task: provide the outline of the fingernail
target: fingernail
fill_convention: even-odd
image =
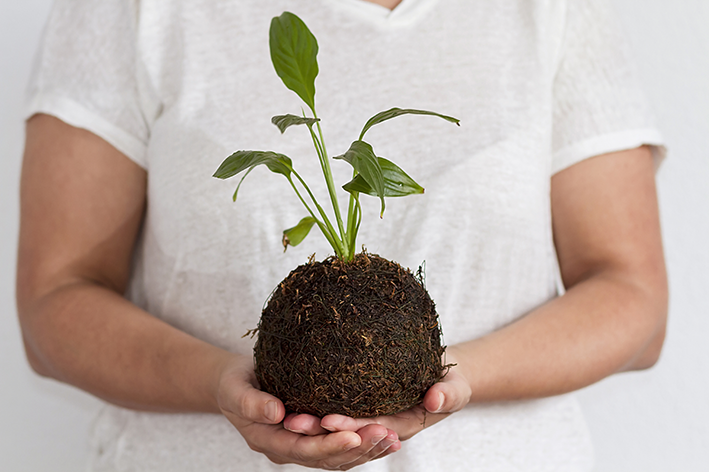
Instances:
[[[381,444],[381,447],[385,450],[392,446],[397,440],[392,438],[387,438],[383,440]]]
[[[387,435],[385,433],[384,435],[380,435],[372,437],[372,444],[375,445],[379,444]]]
[[[305,434],[305,432],[304,430],[289,428],[291,427],[285,427],[285,424],[283,428],[291,432],[299,434]]]
[[[278,422],[278,406],[275,401],[268,401],[265,407],[264,414],[267,419],[272,422]]]
[[[439,399],[438,404],[436,408],[433,412],[433,413],[437,413],[441,411],[443,407],[445,400],[444,394],[439,392],[438,397]]]

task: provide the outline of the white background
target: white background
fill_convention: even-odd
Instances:
[[[671,153],[657,176],[671,294],[668,336],[660,363],[650,371],[615,376],[579,393],[596,446],[598,472],[625,471],[675,471],[694,472],[709,470],[709,297],[709,140],[709,0],[613,0],[635,52],[644,83]],[[21,111],[24,86],[51,0],[0,1],[0,471],[76,471],[84,468],[88,427],[100,402],[77,390],[36,376],[30,370],[24,358],[14,302],[14,275],[18,225],[18,181],[24,135]]]

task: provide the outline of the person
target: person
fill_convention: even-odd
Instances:
[[[358,466],[370,471],[469,470],[591,470],[590,440],[572,392],[618,372],[651,367],[658,359],[664,336],[668,297],[653,173],[664,153],[609,6],[598,0],[476,2],[457,0],[190,1],[108,0],[100,2],[55,1],[29,87],[26,147],[21,180],[21,221],[17,282],[17,305],[27,357],[35,372],[76,386],[107,401],[92,429],[91,470],[300,470],[300,466],[343,470]],[[312,252],[327,256],[327,243],[312,236],[300,247],[280,255],[281,231],[299,220],[303,212],[276,175],[255,170],[245,182],[235,205],[230,202],[233,185],[210,178],[222,159],[236,149],[273,149],[290,156],[307,181],[316,182],[318,167],[307,137],[293,130],[282,136],[267,122],[272,115],[297,112],[302,104],[281,84],[269,61],[267,28],[271,18],[288,9],[300,16],[320,40],[317,104],[330,149],[346,150],[367,117],[393,106],[431,109],[461,118],[461,129],[433,119],[403,117],[371,130],[368,136],[379,155],[390,156],[427,188],[425,196],[391,201],[381,222],[376,202],[365,202],[361,240],[372,251],[411,267],[427,261],[427,286],[438,306],[452,369],[428,391],[422,404],[397,416],[363,419],[288,414],[279,399],[259,390],[252,370],[251,339],[241,336],[257,324],[260,308],[274,285]],[[332,165],[338,181],[346,182],[348,169]]]

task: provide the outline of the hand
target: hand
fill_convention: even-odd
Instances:
[[[463,370],[455,347],[447,347],[446,363],[455,364],[441,381],[433,385],[427,392],[422,403],[406,411],[393,415],[368,418],[353,418],[341,415],[328,415],[321,419],[308,415],[289,415],[284,422],[284,427],[290,431],[294,431],[307,435],[318,435],[327,432],[356,432],[371,425],[381,425],[397,433],[401,441],[409,439],[425,428],[438,422],[467,405],[472,395],[470,384],[462,374]]]
[[[309,467],[333,470],[346,470],[397,450],[394,446],[398,443],[400,447],[396,433],[381,425],[375,424],[366,425],[356,431],[344,431],[330,432],[322,429],[316,434],[306,435],[284,429],[281,423],[285,415],[285,406],[276,397],[258,390],[251,357],[234,356],[221,369],[217,399],[221,412],[237,429],[244,438],[251,449],[264,454],[273,462],[279,464],[294,463]]]

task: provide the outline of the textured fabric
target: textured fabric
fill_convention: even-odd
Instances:
[[[210,1],[109,0],[89,2],[58,0],[48,23],[30,87],[27,115],[44,111],[101,136],[148,171],[148,210],[138,245],[128,298],[154,315],[199,338],[238,353],[250,353],[253,340],[241,336],[256,325],[262,305],[275,285],[314,251],[320,259],[331,253],[322,237],[313,233],[302,245],[282,255],[281,232],[306,214],[282,177],[261,168],[248,175],[236,204],[230,203],[235,182],[210,178],[224,157],[238,149],[274,150],[288,155],[324,203],[327,199],[311,141],[303,129],[291,129],[283,136],[270,123],[271,115],[301,112],[298,98],[282,86],[270,63],[267,38],[270,19],[287,9],[301,16],[320,43],[316,103],[331,155],[345,151],[369,116],[393,106],[430,109],[461,118],[461,129],[432,117],[403,117],[374,128],[367,134],[377,153],[395,161],[426,188],[426,195],[390,200],[383,220],[378,219],[378,201],[365,198],[361,241],[371,251],[414,268],[426,260],[427,286],[438,307],[448,345],[482,336],[515,320],[557,295],[557,269],[552,237],[549,193],[552,174],[592,155],[662,142],[651,121],[606,2],[595,0],[405,0],[392,12],[361,0],[269,0]],[[470,406],[407,441],[400,452],[359,469],[374,471],[590,471],[592,448],[577,403],[570,395],[539,400]],[[107,405],[94,424],[91,471],[243,471],[300,470],[297,466],[278,467],[249,449],[235,429],[220,415],[141,413]],[[346,183],[351,172],[347,164],[332,162],[337,182]]]

